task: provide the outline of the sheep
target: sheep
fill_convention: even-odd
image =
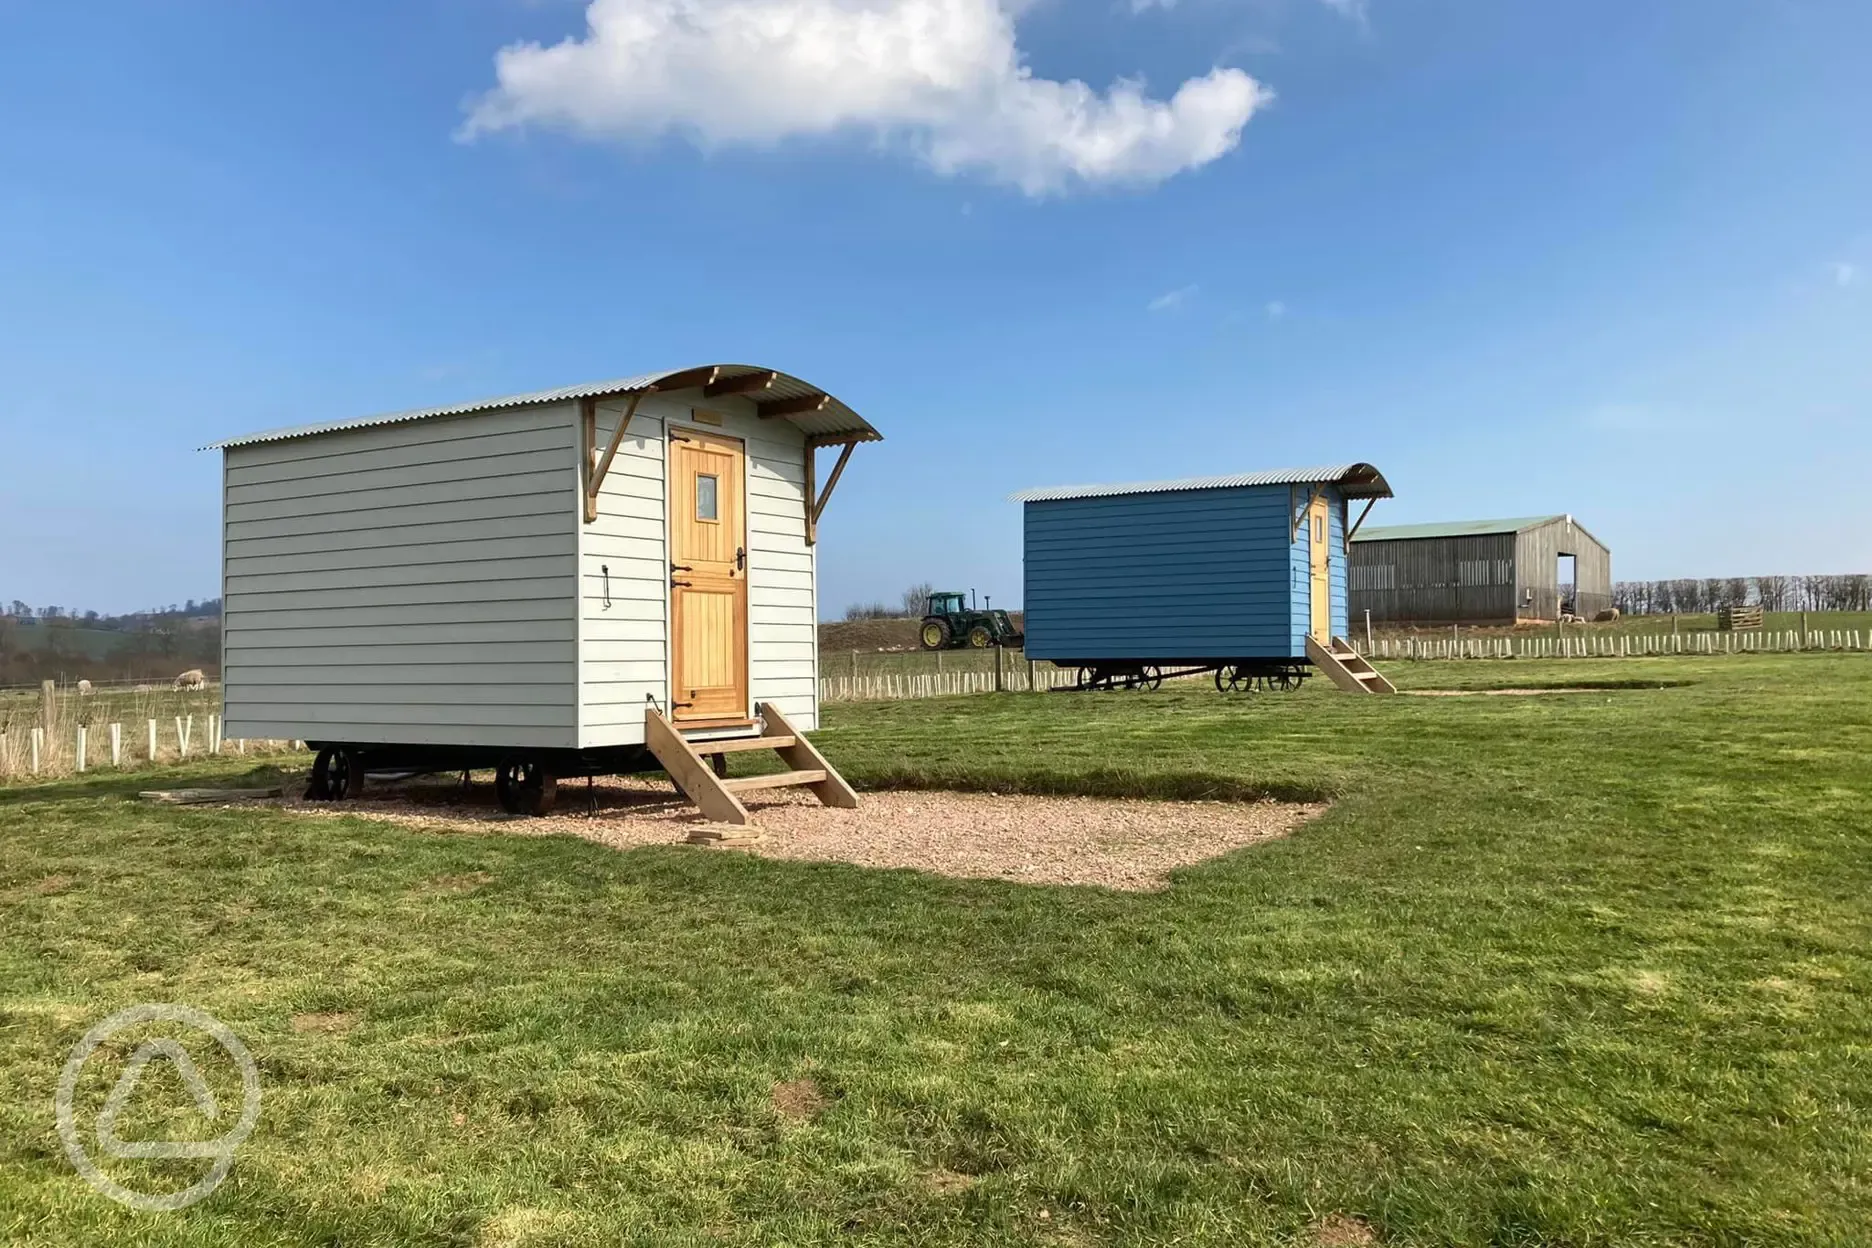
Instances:
[[[135,687],[134,692],[138,694],[145,694],[154,692],[153,686],[146,684],[140,684]]]
[[[205,688],[206,682],[204,672],[200,669],[190,669],[179,674],[176,678],[173,686],[175,691],[188,690],[200,690]]]
[[[80,696],[86,696],[91,694],[93,690],[92,683],[87,679],[80,679],[77,683],[77,691]]]
[[[1621,610],[1615,607],[1600,610],[1594,617],[1594,622],[1604,623],[1616,621],[1621,618]]]

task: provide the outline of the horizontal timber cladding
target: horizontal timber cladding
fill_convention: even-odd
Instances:
[[[571,404],[353,430],[226,449],[224,523],[224,687],[227,736],[374,742],[570,747],[576,745],[578,420]]]
[[[1512,533],[1471,536],[1355,541],[1350,552],[1351,617],[1361,622],[1368,609],[1374,622],[1444,623],[1478,621],[1511,621],[1515,615],[1515,541]]]
[[[1294,657],[1304,653],[1310,586],[1305,533],[1294,533],[1294,507],[1303,504],[1308,492],[1283,485],[1186,490],[1031,501],[1024,504],[1024,607],[1028,657],[1053,660],[1112,659],[1146,661]],[[1343,532],[1343,508],[1330,490],[1335,535]],[[1336,584],[1343,586],[1343,555],[1334,536]],[[1343,588],[1337,594],[1335,621],[1343,619]]]
[[[814,550],[804,542],[805,436],[792,422],[758,419],[751,400],[730,396],[704,402],[696,391],[641,400],[600,489],[597,520],[579,527],[580,743],[585,746],[641,743],[647,704],[668,710],[669,559],[665,542],[667,518],[666,469],[670,430],[688,428],[743,440],[746,448],[746,471],[749,689],[753,703],[772,701],[800,728],[817,728],[818,680]],[[603,401],[596,408],[596,444],[606,446],[629,402]]]
[[[1609,551],[1567,515],[1518,533],[1515,543],[1519,615],[1524,619],[1557,620],[1565,594],[1560,584],[1559,561],[1562,555],[1574,555],[1573,573],[1577,582],[1575,608],[1578,615],[1588,618],[1612,605],[1612,586]]]

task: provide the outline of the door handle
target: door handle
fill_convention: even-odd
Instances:
[[[736,555],[736,564],[737,570],[745,570],[746,564],[746,552],[744,547],[738,547]]]

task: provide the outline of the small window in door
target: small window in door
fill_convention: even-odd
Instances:
[[[1323,516],[1315,515],[1313,519],[1313,542],[1323,545],[1326,539],[1325,533],[1326,523]]]
[[[718,521],[718,476],[699,473],[696,478],[696,520],[701,521]]]

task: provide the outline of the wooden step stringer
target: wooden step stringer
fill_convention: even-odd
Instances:
[[[645,743],[682,793],[712,823],[748,826],[752,819],[737,794],[766,788],[797,787],[807,788],[826,806],[853,809],[859,805],[857,794],[804,735],[798,732],[775,705],[763,702],[756,708],[764,728],[760,737],[723,739],[719,741],[691,741],[658,709],[646,708]],[[788,768],[785,772],[732,779],[719,778],[707,760],[708,756],[771,748]],[[699,833],[690,839],[721,840],[720,834]]]
[[[1349,692],[1372,694],[1396,694],[1396,688],[1343,638],[1333,637],[1329,645],[1323,645],[1309,634],[1306,639],[1306,656],[1341,689]]]

